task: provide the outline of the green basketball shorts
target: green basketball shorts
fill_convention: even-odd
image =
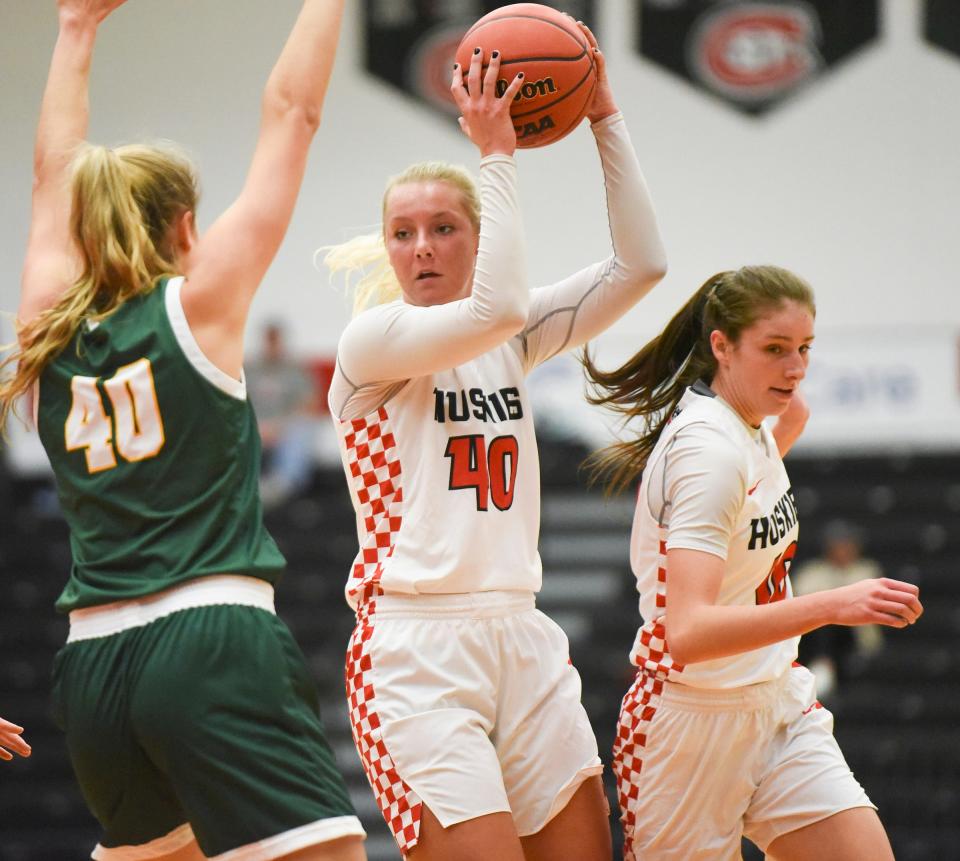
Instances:
[[[363,835],[320,721],[317,693],[302,654],[285,625],[271,612],[256,606],[223,604],[183,609],[117,633],[69,642],[58,654],[54,668],[54,714],[66,735],[69,752],[85,800],[105,831],[94,858],[125,858],[131,846],[141,847],[140,859],[172,851],[195,837],[204,854],[212,858],[271,858],[307,846],[350,835]]]

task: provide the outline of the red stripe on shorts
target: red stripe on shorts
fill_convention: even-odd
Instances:
[[[371,676],[372,664],[370,645],[374,629],[376,597],[383,593],[379,584],[383,571],[383,564],[392,554],[402,522],[402,471],[386,408],[381,409],[363,419],[343,422],[349,470],[360,504],[360,513],[366,533],[353,566],[347,587],[347,596],[357,606],[357,623],[347,650],[345,676],[351,730],[363,767],[381,811],[404,856],[417,845],[423,803],[399,775],[384,743]]]
[[[630,660],[638,667],[636,679],[622,702],[613,751],[613,768],[617,781],[619,803],[624,834],[624,861],[634,861],[633,844],[636,819],[635,806],[639,798],[639,781],[643,763],[643,755],[647,740],[647,730],[659,704],[664,683],[671,673],[682,673],[685,668],[670,657],[663,620],[667,604],[667,552],[665,531],[661,529],[655,603],[659,615],[645,624],[640,632],[639,642]]]

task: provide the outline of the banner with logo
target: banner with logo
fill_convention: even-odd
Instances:
[[[637,0],[637,45],[643,57],[752,116],[762,114],[815,82],[845,59],[878,38],[878,0],[769,0],[760,3],[741,0]]]
[[[458,114],[449,92],[452,67],[457,46],[465,33],[480,17],[509,3],[486,0],[364,0],[364,65],[368,73],[414,98],[452,117]],[[567,13],[593,27],[595,20],[595,0],[558,0],[544,4]]]
[[[960,57],[960,2],[956,0],[927,0],[925,8],[924,21],[924,35],[929,42]]]

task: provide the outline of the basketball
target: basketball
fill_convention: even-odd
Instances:
[[[478,20],[464,36],[456,52],[456,60],[466,74],[475,48],[481,47],[486,63],[494,50],[500,51],[501,63],[497,91],[500,95],[519,71],[524,73],[524,83],[515,97],[511,110],[519,147],[532,148],[550,144],[569,134],[582,120],[592,100],[596,84],[596,68],[590,44],[572,19],[551,7],[534,3],[518,3],[499,8]]]

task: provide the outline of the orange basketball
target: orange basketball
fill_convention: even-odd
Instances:
[[[596,70],[592,50],[586,38],[571,18],[550,7],[535,3],[518,3],[499,8],[478,20],[464,36],[457,50],[456,60],[466,74],[475,48],[482,48],[486,62],[494,49],[501,53],[500,78],[497,83],[498,94],[502,93],[518,72],[524,72],[524,82],[511,107],[519,147],[538,147],[557,141],[573,130],[583,118],[592,100],[596,84]]]

